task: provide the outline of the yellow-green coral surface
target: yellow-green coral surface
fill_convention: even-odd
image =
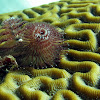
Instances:
[[[2,14],[0,16],[0,22],[11,17],[20,18],[21,18],[26,21],[33,22],[47,22],[55,26],[57,26],[60,31],[64,31],[66,33],[65,35],[65,39],[64,43],[67,44],[66,49],[61,52],[60,57],[60,64],[56,68],[38,69],[28,68],[11,71],[6,74],[7,75],[2,78],[0,78],[0,100],[100,100],[100,0],[61,0],[61,1],[48,4],[49,5],[43,5],[41,6],[10,13]],[[3,45],[1,44],[0,44],[1,47]]]

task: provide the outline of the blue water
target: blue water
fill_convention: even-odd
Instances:
[[[43,4],[47,4],[51,2],[60,1],[58,0],[0,0],[0,14],[5,13],[11,12],[19,10],[23,10],[24,9],[33,7],[38,6]]]

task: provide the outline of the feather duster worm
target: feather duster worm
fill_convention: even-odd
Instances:
[[[59,53],[62,49],[61,42],[63,41],[62,34],[54,27],[47,23],[43,22],[37,22],[35,23],[22,21],[21,19],[17,18],[11,18],[2,22],[1,27],[2,32],[0,32],[0,52],[1,56],[10,55],[14,56],[15,57],[17,61],[20,66],[33,66],[35,68],[45,68],[49,66],[54,66],[55,62],[55,60],[59,58]]]

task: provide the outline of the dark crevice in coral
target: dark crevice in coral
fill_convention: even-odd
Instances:
[[[87,58],[83,59],[85,60],[81,59],[81,57],[76,56],[72,54],[67,54],[66,56],[69,62],[70,61],[91,61],[91,58],[90,60]]]
[[[54,22],[53,21],[49,19],[44,19],[43,22],[50,23]]]
[[[13,17],[13,15],[10,15],[8,16]]]
[[[52,6],[48,7],[48,10],[51,10],[55,7],[51,5]]]
[[[67,54],[66,57],[68,60],[69,61],[75,61],[75,57],[74,59],[73,55],[71,55]]]
[[[60,17],[62,13],[61,11],[60,11],[56,14]]]
[[[76,45],[72,45],[68,44],[67,48],[68,46],[68,49],[72,49],[80,51],[89,51],[91,49],[82,48]]]
[[[65,14],[71,12],[71,10],[66,9],[68,10],[64,11],[58,10],[60,11],[56,14],[60,17],[61,17]],[[63,15],[62,16],[62,14],[63,14]],[[67,17],[68,17],[68,16],[67,15]],[[69,17],[69,19],[70,19],[70,18]]]
[[[25,100],[24,95],[23,97],[22,93],[19,92],[19,87],[15,92],[15,93],[21,100]]]
[[[59,8],[62,8],[63,6],[63,4],[58,4]]]
[[[88,20],[84,15],[83,17],[79,17],[79,21],[80,19],[82,23],[100,23],[99,19],[98,21],[96,20],[92,20],[89,18]]]
[[[73,74],[77,72],[84,73],[86,73],[90,71],[90,70],[85,68],[81,69],[72,70],[71,68],[71,70],[67,68],[66,71],[70,73],[71,74]]]
[[[80,17],[79,20],[81,20],[82,23],[89,23],[90,21],[84,16],[82,17]]]
[[[65,36],[64,36],[66,40],[71,40],[69,39],[74,40],[85,41],[89,41],[89,37],[87,36],[88,34],[85,35],[85,34],[80,37],[76,37],[72,38],[69,36],[68,37],[65,33]]]
[[[73,90],[72,88],[72,91],[76,94],[83,100],[91,100],[89,97],[84,94],[77,91],[78,90]],[[93,98],[92,100],[94,100]],[[74,88],[74,87],[73,86],[73,88]]]
[[[36,8],[31,8],[32,10],[41,15],[45,13],[46,12],[42,9]]]
[[[68,61],[78,61],[78,62],[90,61],[90,62],[94,62],[97,63],[100,66],[100,62],[98,60],[95,60],[95,59],[89,59],[89,58],[81,59],[81,57],[80,58],[79,57],[78,58],[72,55],[70,55],[70,54],[66,55],[66,57]],[[89,69],[85,69],[84,71],[82,71],[83,73],[88,72]],[[80,49],[80,50],[76,49],[76,50],[78,50],[78,51],[84,51],[84,49]],[[75,49],[74,49],[75,50]],[[88,50],[87,50],[88,51]]]
[[[8,73],[7,69],[5,68],[1,68],[0,71],[0,84],[3,83],[5,78]]]
[[[84,94],[83,98],[80,93],[81,92],[78,92],[75,88],[73,84],[73,79],[74,78],[70,79],[69,84],[70,82],[70,86],[67,88],[70,90],[80,97],[82,100],[86,100],[86,96]],[[82,95],[83,95],[83,94],[82,93]]]
[[[97,44],[98,42],[98,47],[100,47],[100,31],[96,36],[96,37],[98,41]]]
[[[34,18],[34,15],[28,11],[23,10],[24,15],[25,14],[30,18]]]
[[[20,15],[17,15],[18,18],[22,18],[22,15],[18,14]]]
[[[40,91],[45,92],[47,91],[46,86],[47,85],[42,84],[39,89]]]
[[[100,16],[100,11],[98,15],[97,10],[97,8],[95,8],[97,7],[93,8],[91,6],[90,11],[94,16]]]
[[[97,84],[96,88],[100,89],[100,78],[97,83]]]
[[[90,21],[84,16],[79,17],[71,15],[68,15],[68,18],[71,19],[75,18],[79,19],[82,23],[89,23]]]
[[[89,41],[89,38],[84,36],[82,38],[78,38],[79,41]]]
[[[0,25],[2,23],[3,19],[0,19]]]

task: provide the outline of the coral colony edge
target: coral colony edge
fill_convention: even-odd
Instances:
[[[52,67],[56,65],[56,61],[57,63],[59,60],[59,56],[60,52],[63,48],[61,44],[64,40],[63,38],[63,34],[58,31],[55,27],[45,22],[32,22],[22,21],[22,19],[20,18],[16,18],[12,17],[8,19],[7,19],[1,23],[0,30],[1,28],[0,35],[0,56],[6,60],[0,61],[4,64],[1,65],[6,65],[3,62],[9,63],[10,62],[11,64],[12,60],[10,60],[16,58],[16,61],[14,61],[14,65],[16,63],[17,66],[17,62],[19,66],[31,66],[35,68],[43,68]],[[10,59],[9,56],[9,55],[11,55]]]

